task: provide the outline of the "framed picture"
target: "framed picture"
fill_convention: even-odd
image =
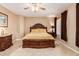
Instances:
[[[8,15],[4,14],[5,13],[0,12],[0,27],[8,27]]]

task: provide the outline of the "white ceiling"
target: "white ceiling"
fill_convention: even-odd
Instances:
[[[43,16],[48,16],[53,15],[53,16],[57,14],[62,10],[70,5],[72,4],[70,3],[43,3],[42,6],[43,6],[47,9],[44,11],[36,12],[36,13],[32,11],[30,10],[32,9],[24,10],[25,7],[27,7],[27,3],[1,3],[0,5],[1,5],[14,13],[18,15],[27,16],[38,16],[36,17]]]

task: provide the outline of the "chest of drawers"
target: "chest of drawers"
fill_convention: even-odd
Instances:
[[[12,41],[12,35],[6,35],[4,36],[0,36],[0,51],[3,51],[10,47],[12,44],[13,46]]]

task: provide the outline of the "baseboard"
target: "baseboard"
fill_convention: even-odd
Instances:
[[[78,51],[74,49],[68,45],[64,43],[60,40],[59,39],[59,43],[66,47],[79,54],[79,51]]]

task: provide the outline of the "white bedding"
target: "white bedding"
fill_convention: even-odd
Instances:
[[[26,35],[24,35],[26,36],[22,38],[24,39],[28,39],[37,40],[35,39],[39,40],[37,39],[41,40],[40,39],[46,40],[50,39],[51,41],[53,39],[54,41],[54,37],[51,36],[53,35],[51,35],[46,32],[32,32],[30,33]]]

